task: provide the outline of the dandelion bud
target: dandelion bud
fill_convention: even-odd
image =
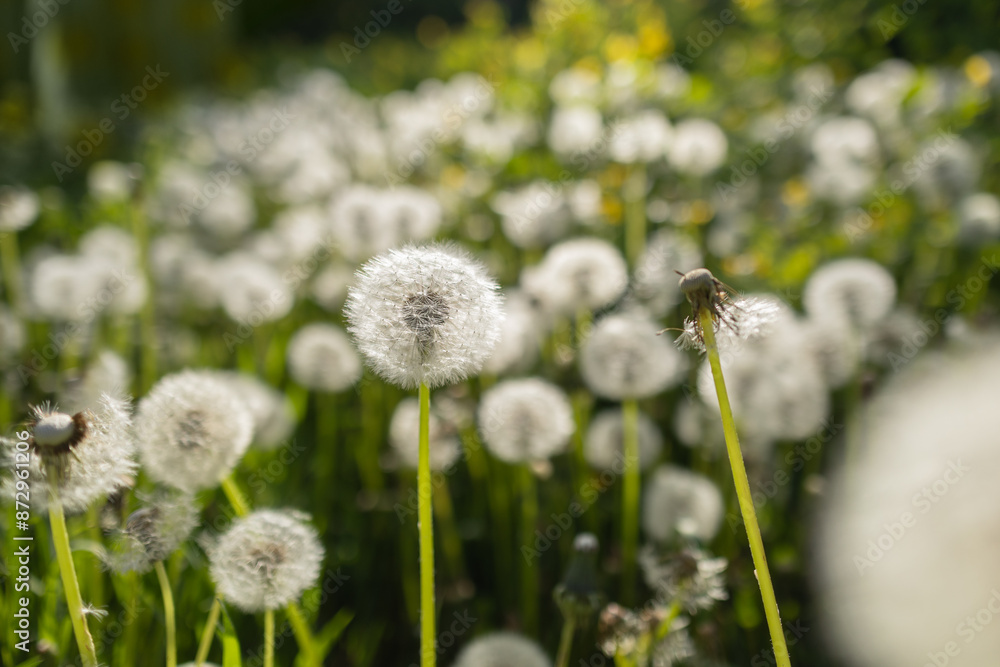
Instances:
[[[518,634],[507,632],[494,632],[475,639],[459,653],[453,667],[551,667],[551,663],[544,651],[533,641]]]
[[[189,493],[213,487],[229,474],[250,444],[253,431],[253,419],[245,404],[233,390],[210,372],[188,370],[163,377],[140,402],[136,419],[136,433],[142,467],[153,480]]]
[[[624,449],[623,419],[621,409],[611,409],[599,413],[591,422],[584,441],[584,457],[591,466],[600,470],[612,470],[618,462],[623,461]],[[640,413],[638,419],[639,468],[645,469],[658,458],[662,449],[662,436],[656,424],[647,416]]]
[[[644,398],[657,394],[680,380],[686,367],[686,359],[668,342],[657,335],[657,327],[646,315],[634,313],[608,316],[598,322],[583,346],[580,365],[581,374],[588,387],[596,394],[609,399]]]
[[[671,465],[664,465],[656,469],[645,486],[643,500],[642,525],[647,535],[656,541],[667,542],[677,535],[694,538],[707,543],[716,535],[722,519],[724,507],[721,493],[714,483],[705,476]]]
[[[334,393],[344,391],[360,379],[362,372],[361,361],[345,332],[335,325],[320,323],[313,323],[300,328],[289,341],[287,351],[289,372],[294,380],[305,387],[314,390]]]
[[[599,550],[598,539],[592,533],[581,533],[574,538],[573,549],[574,553],[562,581],[554,590],[554,598],[567,619],[574,618],[586,623],[601,606],[603,597],[600,591],[597,561]]]
[[[478,418],[482,440],[486,446],[497,458],[510,463],[519,463],[545,460],[563,451],[575,429],[571,405],[563,390],[551,383],[537,378],[507,380],[498,384],[483,395],[478,412]]]
[[[433,388],[460,381],[479,371],[499,340],[502,317],[502,301],[496,282],[487,275],[485,268],[456,246],[436,244],[422,247],[410,246],[389,251],[369,261],[359,270],[357,283],[349,292],[345,311],[358,347],[374,370],[387,381],[405,388],[414,388],[423,383]]]
[[[219,593],[225,600],[248,614],[281,608],[296,600],[317,581],[324,555],[317,532],[306,523],[307,516],[294,511],[259,510],[235,521],[231,528],[221,536],[209,551],[210,572]]]

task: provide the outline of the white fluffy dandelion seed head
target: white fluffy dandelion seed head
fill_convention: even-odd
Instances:
[[[230,529],[220,537],[209,551],[210,573],[216,584],[218,593],[228,602],[247,613],[256,613],[280,608],[296,600],[317,581],[324,554],[317,532],[308,524],[306,515],[294,511],[258,510],[247,516],[236,520]]]
[[[628,273],[625,261],[619,250],[605,240],[594,238],[577,238],[557,244],[546,253],[541,269],[549,279],[554,304],[564,314],[575,314],[579,309],[597,310],[610,305],[624,293],[628,283]]]
[[[275,321],[282,318],[291,310],[295,300],[288,284],[274,267],[246,252],[234,252],[219,260],[215,268],[215,276],[218,282],[217,290],[223,309],[233,321],[253,327],[265,322]]]
[[[659,110],[648,109],[636,113],[621,120],[617,127],[618,131],[612,137],[609,146],[609,155],[614,161],[625,164],[653,162],[665,156],[672,140],[673,130],[665,115]]]
[[[484,364],[483,372],[498,375],[510,372],[527,371],[537,361],[540,350],[540,340],[543,330],[538,320],[537,310],[531,305],[528,296],[517,290],[507,292],[505,305],[506,315],[502,325],[500,340],[491,355]]]
[[[124,358],[110,350],[102,350],[93,362],[88,365],[82,377],[73,382],[68,383],[67,389],[61,397],[60,403],[70,412],[77,412],[97,404],[102,394],[117,396],[126,396],[132,380],[131,370]]]
[[[393,246],[400,243],[428,241],[437,233],[442,221],[442,206],[433,195],[417,186],[403,185],[381,193],[383,210],[387,225],[394,238]]]
[[[668,152],[668,158],[672,167],[682,173],[694,176],[704,176],[718,168],[724,163],[728,150],[728,142],[726,136],[720,127],[711,121],[697,118],[683,120],[675,126],[674,136]]]
[[[406,398],[397,405],[389,424],[389,441],[393,451],[401,464],[406,468],[417,469],[419,454],[419,402],[416,398]],[[438,414],[433,407],[429,417],[429,443],[430,465],[432,470],[439,471],[450,468],[461,455],[461,448],[456,429]]]
[[[29,226],[35,221],[40,211],[40,203],[38,195],[28,188],[21,186],[5,186],[0,188],[0,232],[16,232]]]
[[[859,370],[863,350],[857,336],[843,323],[827,322],[818,322],[808,319],[802,323],[802,331],[806,348],[817,364],[829,388],[834,389],[844,386]]]
[[[131,571],[148,572],[156,562],[165,560],[188,538],[198,523],[198,513],[192,496],[170,492],[162,492],[147,500],[144,506],[132,513],[121,528],[113,531],[110,548],[101,555],[107,567],[117,574]]]
[[[395,238],[391,232],[378,190],[368,185],[355,184],[343,189],[332,201],[330,210],[331,230],[342,256],[352,262],[359,262],[385,250],[393,245]]]
[[[491,208],[501,216],[501,227],[506,238],[514,245],[521,248],[533,248],[547,245],[564,236],[570,225],[571,218],[563,188],[559,184],[543,180],[536,180],[518,189],[498,192],[490,202]]]
[[[92,164],[87,173],[87,184],[90,195],[99,202],[118,202],[126,200],[130,195],[141,174],[141,168],[136,164],[130,164],[109,160],[102,160]]]
[[[727,599],[725,571],[728,565],[726,558],[714,558],[707,552],[696,548],[686,547],[677,552],[672,548],[666,550],[659,545],[647,544],[640,551],[637,559],[648,586],[658,594],[659,599],[675,601],[691,614],[714,607],[717,602]]]
[[[831,262],[819,268],[811,275],[804,288],[803,303],[806,312],[818,321],[833,321],[843,323],[858,332],[867,332],[892,310],[896,299],[896,284],[891,274],[881,265],[871,260],[858,258],[850,258]]]
[[[642,512],[642,527],[650,538],[659,542],[666,542],[678,536],[697,538],[704,543],[711,541],[717,533],[723,517],[724,506],[720,490],[708,477],[671,465],[664,465],[657,468],[649,478],[644,488]]]
[[[994,609],[1000,588],[1000,545],[996,528],[1000,523],[1000,449],[996,448],[1000,420],[995,389],[1000,367],[1000,346],[995,339],[955,354],[929,354],[915,360],[872,401],[861,424],[865,446],[849,470],[840,470],[834,477],[820,519],[815,548],[819,603],[832,639],[854,666],[929,665],[928,654],[942,654],[948,644],[961,646],[961,654],[953,663],[965,667],[991,667],[1000,653],[1000,625],[982,618]]]
[[[314,301],[324,309],[331,312],[339,312],[343,304],[350,286],[354,281],[354,269],[340,262],[327,265],[314,275],[310,288],[310,295]]]
[[[958,205],[958,219],[959,223],[958,234],[959,240],[964,243],[971,244],[986,242],[1000,237],[1000,199],[990,193],[981,192],[967,196]]]
[[[665,338],[657,335],[658,328],[643,312],[632,312],[605,317],[600,320],[584,343],[581,354],[580,369],[585,383],[597,395],[614,400],[629,398],[643,398],[654,395],[679,382],[687,366],[685,357]]]
[[[392,250],[369,261],[358,272],[356,285],[349,291],[345,312],[358,347],[374,371],[389,382],[405,388],[415,388],[422,382],[433,388],[460,381],[480,370],[499,340],[503,316],[502,301],[498,286],[482,265],[456,246],[440,244],[409,246]]]
[[[18,317],[9,309],[0,303],[0,362],[5,362],[20,353],[24,346],[26,337],[24,325]]]
[[[547,134],[547,141],[549,146],[555,153],[567,156],[572,154],[587,152],[593,150],[600,140],[603,130],[603,120],[600,111],[590,106],[574,104],[570,106],[558,106],[553,110]]]
[[[494,632],[475,639],[460,652],[453,667],[551,667],[551,662],[541,647],[529,638],[510,632]]]
[[[273,449],[286,441],[292,434],[296,425],[296,419],[294,409],[288,396],[254,376],[234,371],[218,371],[205,371],[224,383],[237,394],[246,406],[254,422],[252,443],[256,447],[262,449]]]
[[[246,405],[236,392],[210,372],[187,370],[162,377],[140,402],[136,418],[136,435],[143,469],[153,480],[189,493],[216,486],[234,467],[248,447],[252,438],[254,421]]]
[[[621,410],[609,409],[598,414],[590,423],[584,442],[583,454],[589,464],[598,470],[612,470],[617,467],[623,471],[624,451],[623,420]],[[659,429],[649,417],[640,412],[638,420],[639,469],[645,469],[658,458],[662,450],[663,439]]]
[[[478,419],[481,437],[485,445],[498,458],[509,463],[520,463],[545,460],[563,451],[575,429],[571,405],[564,391],[552,383],[536,378],[505,380],[492,388],[483,395],[478,411]]]
[[[336,325],[323,323],[313,323],[301,327],[289,340],[287,354],[289,371],[293,379],[304,387],[314,390],[334,393],[344,391],[360,379],[363,371],[361,361],[347,334]]]
[[[31,458],[30,481],[32,486],[31,501],[34,510],[48,511],[48,466],[44,461],[53,461],[57,474],[60,500],[66,513],[73,514],[83,512],[97,500],[131,484],[138,467],[134,459],[135,445],[131,429],[130,403],[128,399],[103,395],[95,407],[72,416],[50,409],[46,406],[33,408],[32,413],[35,424],[31,430],[37,453]],[[5,483],[7,493],[12,495],[14,490]]]

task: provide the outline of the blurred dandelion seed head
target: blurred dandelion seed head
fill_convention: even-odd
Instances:
[[[495,632],[481,636],[474,640],[461,651],[455,661],[454,667],[551,667],[552,663],[539,645],[529,638],[510,632]]]
[[[575,429],[572,408],[564,391],[556,385],[538,378],[504,380],[483,394],[479,407],[478,418],[481,437],[487,448],[501,460],[512,463],[526,463],[545,460],[563,451]]]

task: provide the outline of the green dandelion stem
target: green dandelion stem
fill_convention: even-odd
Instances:
[[[537,489],[534,473],[528,465],[521,465],[522,509],[522,525],[521,540],[522,546],[530,549],[533,543],[534,533],[538,515]],[[534,634],[537,628],[538,616],[538,568],[527,560],[523,558],[522,569],[522,620],[525,633],[530,635]]]
[[[568,614],[563,627],[555,667],[569,667],[572,649],[573,638],[576,626],[576,619],[575,614]]]
[[[97,667],[98,663],[93,639],[89,631],[84,614],[84,606],[75,569],[63,510],[58,492],[57,483],[53,480],[50,486],[49,516],[59,568],[74,632],[81,657],[83,667]],[[50,478],[54,478],[56,471],[50,467],[49,472]]]
[[[21,315],[23,311],[23,297],[21,279],[20,256],[17,237],[14,232],[0,233],[0,260],[2,264],[4,284],[8,301],[16,314]]]
[[[782,629],[779,611],[770,575],[747,475],[724,379],[717,345],[714,334],[714,324],[710,309],[702,307],[698,309],[697,317],[704,336],[705,347],[712,371],[719,403],[727,449],[742,516],[746,527],[750,547],[763,602],[776,660],[777,667],[790,667],[790,660]]]
[[[285,608],[285,612],[301,651],[304,657],[304,661],[306,665],[318,667],[320,661],[319,660],[315,646],[315,642],[311,630],[296,602],[291,602]]]
[[[161,590],[163,600],[166,637],[166,667],[176,667],[177,663],[176,642],[176,630],[174,602],[168,576],[162,561],[157,561],[154,566]]]
[[[436,663],[436,613],[434,579],[434,554],[432,504],[432,491],[429,449],[430,388],[421,382],[419,389],[420,422],[419,429],[418,496],[419,548],[420,553],[421,655],[421,667],[434,667]]]
[[[218,622],[221,610],[221,604],[220,600],[217,596],[213,601],[206,623],[201,636],[195,660],[196,667],[202,667],[208,655]]]
[[[625,399],[622,404],[624,463],[623,495],[622,548],[623,601],[626,606],[631,606],[635,600],[636,578],[636,556],[638,537],[638,525],[640,490],[640,478],[638,448],[638,405],[634,399]]]
[[[274,642],[275,630],[274,609],[267,609],[264,616],[265,636],[264,641],[265,645],[264,662],[264,667],[274,667]]]
[[[243,517],[250,513],[251,509],[249,504],[237,485],[232,476],[228,476],[222,482],[221,486],[233,510],[238,517]]]

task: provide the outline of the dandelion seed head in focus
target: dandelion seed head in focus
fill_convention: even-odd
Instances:
[[[564,391],[552,383],[536,378],[506,380],[493,387],[483,395],[478,412],[478,420],[482,439],[487,448],[499,459],[512,463],[526,463],[545,460],[563,451],[575,429],[571,405]]]
[[[453,667],[551,667],[551,662],[539,645],[527,637],[509,632],[494,632],[475,639],[460,652]]]
[[[254,422],[245,403],[233,389],[210,372],[187,370],[162,377],[139,403],[135,426],[140,458],[144,470],[155,481],[189,493],[216,486],[235,467],[252,440]]]
[[[433,388],[460,381],[480,370],[499,340],[503,316],[502,301],[498,286],[482,265],[456,246],[445,244],[433,244],[426,246],[409,246],[389,251],[372,259],[358,271],[356,285],[349,290],[345,312],[358,348],[374,371],[389,382],[410,390],[423,383]]]
[[[247,613],[254,613],[281,608],[298,599],[304,591],[314,585],[318,577],[324,554],[317,532],[308,524],[305,515],[294,511],[258,510],[235,521],[230,529],[219,537],[209,551],[210,573],[220,595],[228,602]]]

